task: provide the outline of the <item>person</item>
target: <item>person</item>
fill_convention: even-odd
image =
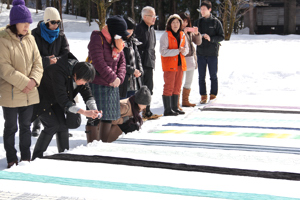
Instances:
[[[167,21],[166,30],[162,35],[160,39],[160,48],[162,67],[164,74],[164,83],[163,92],[164,116],[176,116],[179,114],[185,114],[185,112],[178,109],[178,99],[180,92],[182,83],[183,73],[187,69],[185,57],[189,51],[188,44],[186,37],[184,33],[181,29],[182,25],[182,20],[178,14],[174,14],[169,17]]]
[[[85,62],[79,62],[72,53],[69,53],[60,58],[57,63],[47,67],[44,70],[44,75],[39,88],[40,103],[34,106],[34,110],[32,120],[39,117],[44,127],[36,143],[32,156],[32,160],[43,157],[43,153],[47,150],[48,146],[51,141],[54,134],[56,134],[56,140],[59,153],[69,149],[69,143],[68,128],[65,115],[72,113],[76,114],[77,113],[93,119],[97,118],[99,113],[95,101],[88,83],[93,81],[96,73],[92,64]],[[81,95],[89,110],[80,109],[74,102],[74,98],[78,93]]]
[[[142,85],[142,81],[141,79],[144,73],[143,70],[140,57],[137,46],[142,44],[134,37],[135,22],[132,18],[128,17],[124,17],[125,20],[127,25],[127,32],[131,33],[125,38],[123,38],[125,42],[125,46],[123,50],[125,56],[126,64],[126,75],[123,83],[119,86],[120,98],[120,99],[124,99],[131,96],[135,94],[135,93]]]
[[[63,56],[70,52],[69,48],[69,44],[67,39],[63,31],[59,27],[61,20],[60,15],[57,9],[53,7],[47,7],[44,12],[44,19],[39,22],[36,28],[32,30],[32,35],[34,36],[42,58],[43,66],[45,68],[50,65],[56,64],[57,60],[58,60]],[[33,123],[32,132],[32,136],[36,137],[39,135],[41,128],[41,122],[38,117]]]
[[[141,13],[142,19],[141,23],[136,26],[135,32],[136,38],[143,44],[138,46],[139,53],[141,57],[143,69],[144,71],[143,81],[143,85],[146,85],[150,91],[152,96],[153,94],[153,71],[155,68],[155,62],[156,58],[155,54],[156,38],[154,27],[154,26],[156,19],[156,15],[155,10],[153,7],[147,6],[143,8]],[[148,119],[155,119],[161,116],[152,113],[150,109],[150,105],[149,104],[143,112],[143,118]]]
[[[112,121],[118,119],[120,116],[120,105],[119,86],[124,80],[126,72],[126,63],[124,53],[123,51],[124,45],[122,38],[126,37],[130,34],[127,31],[127,25],[123,17],[117,15],[109,17],[106,21],[106,24],[101,31],[93,31],[88,46],[88,56],[87,61],[92,63],[96,70],[97,74],[94,81],[90,85],[97,104],[98,109],[103,110],[103,117],[99,120],[88,120],[86,127],[87,140],[99,140],[106,141],[107,132],[111,129],[111,125]]]
[[[140,129],[143,123],[143,121],[139,113],[149,105],[151,101],[151,95],[150,90],[146,87],[148,86],[143,85],[135,94],[130,97],[126,99],[120,100],[120,109],[121,117],[116,120],[112,121],[112,125],[110,131],[106,133],[108,134],[103,142],[112,142],[116,140],[123,132],[126,134]]]
[[[215,100],[218,93],[218,80],[217,76],[218,66],[218,58],[220,42],[224,40],[224,33],[221,22],[215,17],[211,14],[212,6],[211,1],[202,1],[200,9],[196,9],[201,13],[202,17],[194,22],[194,26],[198,27],[199,32],[201,32],[203,37],[202,44],[197,46],[198,71],[199,77],[199,88],[201,97],[200,104],[204,104],[207,103],[208,99],[206,88],[206,83],[205,79],[207,66],[209,71],[211,83],[210,97],[210,101]]]
[[[192,107],[196,106],[196,104],[190,103],[189,100],[189,95],[191,90],[191,86],[193,79],[195,69],[197,69],[197,59],[194,44],[199,45],[202,43],[202,37],[198,30],[198,27],[192,27],[191,25],[191,21],[189,15],[186,13],[182,13],[179,15],[183,21],[182,25],[182,29],[184,32],[186,36],[186,41],[188,44],[189,48],[189,52],[185,57],[187,66],[187,70],[184,73],[185,81],[183,86],[182,97],[182,106],[185,107]],[[178,103],[179,105],[179,101],[178,99]]]
[[[32,22],[31,14],[29,10],[25,5],[24,0],[14,0],[9,16],[10,24],[4,28],[0,28],[0,104],[3,110],[4,124],[3,139],[4,147],[6,152],[7,168],[18,164],[17,150],[15,148],[15,135],[19,127],[19,147],[21,156],[20,161],[31,161],[31,153],[30,149],[31,143],[31,133],[30,129],[31,123],[30,117],[33,111],[33,105],[39,103],[39,97],[37,88],[39,85],[43,74],[43,70],[41,57],[33,36],[30,33],[29,27]]]

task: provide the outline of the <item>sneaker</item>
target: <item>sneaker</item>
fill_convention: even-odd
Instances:
[[[201,95],[201,99],[200,104],[206,104],[207,102],[207,95]]]

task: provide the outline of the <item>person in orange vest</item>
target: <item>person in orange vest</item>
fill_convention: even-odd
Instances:
[[[179,114],[185,114],[185,112],[178,109],[178,96],[179,98],[182,83],[183,71],[186,71],[186,62],[185,57],[189,51],[188,44],[186,41],[186,37],[184,33],[181,29],[183,22],[179,15],[173,14],[168,18],[166,28],[166,32],[164,32],[160,39],[160,50],[161,56],[162,66],[164,73],[164,85],[163,92],[164,116],[176,116]]]

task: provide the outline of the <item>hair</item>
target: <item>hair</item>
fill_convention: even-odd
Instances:
[[[141,12],[142,19],[144,16],[145,15],[150,11],[156,12],[155,11],[155,9],[154,8],[150,6],[147,6],[143,8]]]
[[[187,27],[192,27],[190,16],[186,13],[182,13],[179,15],[184,22],[186,20],[188,24]]]
[[[206,9],[211,9],[212,7],[212,5],[210,1],[204,0],[201,4],[201,6],[199,7],[205,6],[208,8]]]
[[[168,22],[166,26],[166,31],[171,31],[172,30],[171,25],[172,22],[176,19],[178,19],[180,23],[180,27],[178,31],[179,31],[183,30],[181,29],[182,25],[182,21],[179,19],[175,17],[173,18],[171,18]]]
[[[7,25],[6,29],[10,29],[12,33],[14,33],[17,37],[18,35],[18,31],[16,25],[16,24],[12,25]]]
[[[79,62],[74,66],[73,73],[73,77],[76,73],[76,79],[82,79],[88,82],[92,82],[94,80],[96,72],[94,67],[91,63],[85,62]]]

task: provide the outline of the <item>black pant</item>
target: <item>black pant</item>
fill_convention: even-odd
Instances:
[[[9,163],[14,161],[18,161],[17,155],[17,151],[15,148],[15,134],[18,130],[18,124],[19,122],[19,147],[21,154],[21,160],[30,160],[31,158],[30,145],[31,147],[31,133],[30,128],[31,122],[31,118],[33,111],[33,106],[18,107],[16,108],[3,107],[3,116],[5,121],[4,126],[4,131],[3,135],[4,139],[4,146],[6,153],[7,162]],[[18,123],[17,122],[18,119]]]
[[[146,85],[150,91],[152,96],[153,94],[153,68],[149,67],[143,67],[144,72],[143,81],[143,85]]]

